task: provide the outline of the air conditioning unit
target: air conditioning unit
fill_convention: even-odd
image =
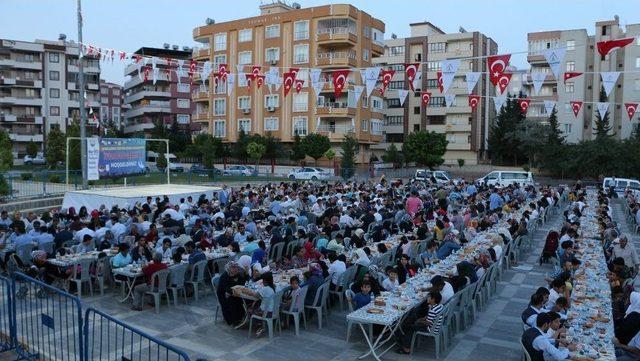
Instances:
[[[278,61],[279,60],[273,59],[271,60],[270,61],[270,65],[277,65]]]
[[[246,108],[242,109],[243,114],[250,114],[250,109]]]
[[[267,111],[270,112],[275,112],[276,108],[272,106],[268,106],[270,107],[267,107]]]

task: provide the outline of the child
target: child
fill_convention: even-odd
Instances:
[[[405,327],[405,332],[402,336],[402,348],[398,349],[396,353],[403,354],[409,354],[412,337],[414,332],[422,331],[433,332],[437,332],[441,326],[442,320],[441,314],[443,310],[443,306],[441,303],[442,297],[439,291],[431,291],[428,295],[428,310],[426,316],[417,319],[414,323],[410,324]]]
[[[290,280],[290,289],[283,295],[282,306],[282,310],[289,310],[293,302],[293,307],[290,311],[296,311],[300,310],[303,306],[302,304],[304,300],[299,297],[301,289],[299,285],[299,279],[297,276],[293,276]]]
[[[424,252],[420,254],[420,256],[425,266],[429,266],[430,265],[438,262],[439,260],[437,256],[438,243],[437,245],[437,243],[433,241],[429,241],[427,244],[427,250]]]
[[[388,277],[383,281],[382,285],[385,290],[390,292],[394,292],[399,285],[398,279],[397,276],[397,271],[394,267],[388,266],[385,271]]]
[[[355,308],[356,310],[361,308],[370,303],[372,298],[371,289],[371,283],[367,281],[364,281],[361,285],[361,291],[355,295],[354,300]]]

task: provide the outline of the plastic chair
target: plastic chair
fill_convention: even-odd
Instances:
[[[220,275],[221,274],[216,274],[213,278],[212,276],[211,282],[214,292],[214,298],[216,302],[215,311],[214,322],[214,326],[217,322],[218,314],[218,312],[220,309],[220,302],[217,294],[219,285]]]
[[[174,266],[170,268],[170,280],[168,289],[170,290],[173,296],[174,306],[178,306],[178,300],[180,289],[184,293],[185,304],[187,303],[187,299],[185,285],[185,277],[188,266],[187,264],[174,265]]]
[[[249,330],[248,337],[251,338],[252,328],[252,321],[255,319],[263,322],[263,324],[266,323],[268,330],[269,338],[270,342],[273,338],[273,330],[277,324],[280,334],[281,332],[280,311],[280,305],[283,293],[282,291],[274,293],[274,304],[273,311],[271,317],[269,317],[266,315],[261,316],[259,315],[251,315],[251,318],[249,320]]]
[[[414,344],[419,336],[426,337],[433,337],[435,342],[435,358],[438,359],[441,348],[444,352],[445,343],[440,341],[444,338],[444,334],[443,330],[445,326],[442,321],[446,318],[451,309],[450,304],[445,305],[441,313],[438,317],[437,323],[440,323],[440,326],[436,332],[430,331],[418,331],[413,334],[412,337],[410,349],[410,353],[413,354],[414,348]]]
[[[295,330],[295,335],[298,336],[299,334],[299,327],[300,317],[302,317],[304,324],[305,329],[307,329],[306,316],[304,311],[304,307],[298,309],[294,306],[299,303],[303,305],[308,290],[308,286],[300,288],[300,290],[296,296],[296,299],[291,299],[291,304],[288,310],[281,310],[282,313],[288,317],[285,318],[288,327],[289,316],[293,317]],[[303,301],[297,301],[301,299]]]
[[[213,270],[214,274],[217,273],[223,273],[226,265],[230,260],[229,258],[225,257],[226,258],[221,258],[213,260]]]
[[[91,267],[94,262],[92,259],[81,259],[78,263],[72,266],[73,272],[70,280],[76,284],[76,288],[78,293],[78,297],[81,298],[82,296],[82,284],[88,282],[91,296],[93,296],[93,287],[91,271]]]
[[[271,246],[269,252],[269,259],[275,262],[281,259],[285,243],[283,242],[282,242],[272,245]]]
[[[95,262],[95,273],[91,277],[97,281],[100,289],[100,296],[104,295],[104,288],[105,280],[108,278],[110,282],[111,269],[109,259],[108,257],[104,257],[99,259]]]
[[[151,280],[151,290],[146,292],[145,294],[149,294],[153,296],[155,305],[156,314],[158,314],[160,305],[161,297],[164,293],[167,299],[167,304],[170,304],[170,300],[167,288],[168,279],[170,274],[170,270],[165,269],[156,272],[152,275]]]
[[[325,282],[317,289],[314,298],[312,305],[305,305],[305,309],[314,310],[316,311],[318,318],[318,326],[320,330],[322,327],[322,320],[323,316],[328,317],[327,301],[328,297],[328,293],[330,282]]]
[[[187,283],[191,284],[193,288],[194,292],[195,300],[198,301],[199,285],[203,284],[204,287],[204,273],[206,269],[207,264],[208,260],[204,260],[194,263],[191,271],[190,279]],[[206,296],[206,289],[207,288],[203,287],[205,294]]]
[[[329,292],[330,296],[334,296],[338,298],[339,305],[341,310],[344,310],[344,290],[347,285],[348,282],[345,282],[345,278],[347,271],[344,271],[343,273],[339,275],[337,280],[336,287],[334,290],[329,289]]]
[[[519,342],[521,346],[523,351],[523,356],[522,354],[521,360],[528,361],[532,361],[532,359],[528,351],[524,346],[522,342],[522,340],[520,337]]]

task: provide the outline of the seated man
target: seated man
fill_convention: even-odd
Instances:
[[[532,361],[552,361],[568,359],[570,351],[574,351],[577,347],[572,344],[559,348],[554,345],[546,335],[555,317],[545,313],[540,313],[537,317],[535,327],[528,328],[522,335],[521,341],[528,354],[530,355]]]
[[[151,280],[152,282],[152,276],[157,272],[168,268],[168,266],[162,262],[163,257],[162,253],[156,252],[153,257],[153,262],[144,267],[142,270],[146,278],[146,282],[135,286],[133,292],[133,304],[132,309],[140,312],[143,308],[144,295],[152,289]]]
[[[531,296],[529,306],[522,312],[521,318],[524,323],[530,327],[535,327],[536,323],[536,319],[539,314],[543,312],[544,300],[544,296],[540,293],[536,293]]]
[[[397,350],[397,353],[402,354],[410,354],[411,341],[413,336],[413,333],[421,331],[432,332],[437,333],[442,324],[442,317],[441,315],[444,307],[442,304],[442,297],[438,291],[432,291],[428,293],[426,316],[420,317],[412,323],[405,327],[405,331],[402,337],[402,348]]]

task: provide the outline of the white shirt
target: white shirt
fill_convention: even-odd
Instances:
[[[164,217],[165,215],[169,215],[171,219],[178,221],[183,220],[184,220],[184,215],[183,215],[174,209],[173,208],[169,208],[162,212],[161,216]]]
[[[341,274],[345,272],[346,270],[346,264],[339,260],[335,261],[329,265],[328,272],[333,275],[332,276],[332,283],[336,285]]]
[[[543,356],[545,361],[550,361],[563,360],[568,358],[569,354],[569,350],[563,347],[559,349],[554,346],[546,336],[542,330],[538,329],[542,335],[535,338],[532,344],[533,348],[538,351],[543,351]]]
[[[191,206],[185,202],[179,205],[179,211],[183,216],[190,207],[191,209]]]
[[[532,315],[527,318],[526,322],[529,326],[534,327],[536,326],[536,323],[538,314],[544,311],[544,309],[539,309],[535,307],[531,306],[531,308],[538,312]]]
[[[322,216],[322,215],[324,212],[324,207],[320,205],[320,204],[316,202],[312,207],[312,213],[313,213],[317,216]]]
[[[397,278],[396,279],[396,280],[392,282],[389,278],[385,278],[382,284],[382,287],[387,291],[394,292],[399,285],[399,282]]]
[[[446,281],[444,281],[445,284],[442,291],[441,292],[442,300],[441,304],[445,303],[455,295],[454,289],[450,283]]]
[[[94,233],[96,240],[101,241],[108,230],[108,228],[106,227],[102,227],[97,230]]]
[[[502,254],[503,248],[502,250],[502,246],[498,245],[494,245],[493,248],[496,254],[496,259],[499,260],[500,260]]]
[[[84,228],[76,232],[76,233],[74,237],[75,240],[79,242],[82,242],[84,237],[84,235],[89,235],[93,238],[95,238],[95,232],[92,230],[88,228]]]
[[[213,219],[214,223],[217,218],[222,218],[224,222],[225,218],[225,216],[223,212],[221,211],[219,211],[212,216],[212,221]]]
[[[376,222],[380,222],[382,221],[382,217],[380,213],[376,211],[374,214],[374,218]]]
[[[559,297],[561,296],[555,289],[551,288],[550,287],[549,292],[550,292],[548,300],[546,307],[548,309],[552,309],[556,302]]]
[[[347,214],[342,214],[338,222],[342,225],[348,226],[352,226],[354,221],[352,217],[351,216]]]
[[[111,227],[111,232],[113,233],[115,241],[119,241],[119,237],[126,232],[126,228],[123,224],[118,222],[112,226]]]

